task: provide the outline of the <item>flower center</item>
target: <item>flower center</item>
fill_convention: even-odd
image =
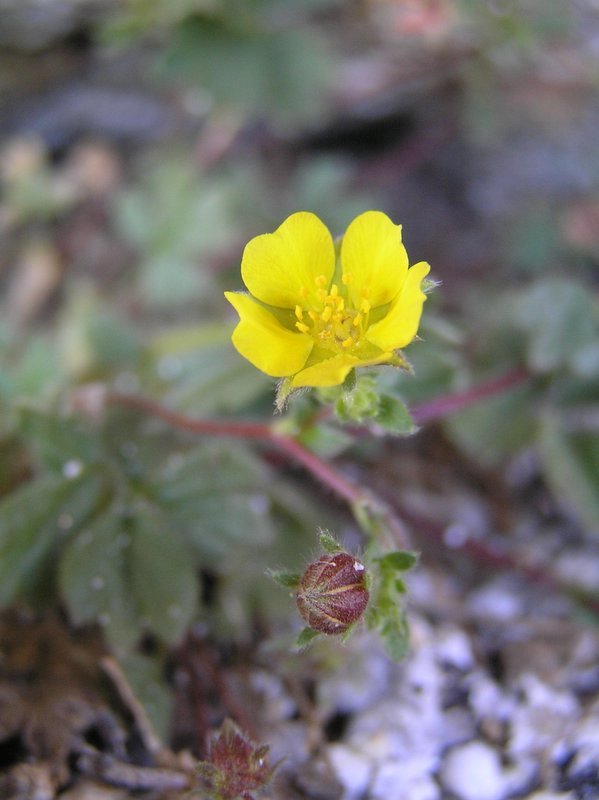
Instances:
[[[353,349],[360,341],[368,325],[368,318],[371,308],[369,300],[369,289],[365,287],[360,292],[361,299],[359,308],[355,308],[346,296],[345,292],[334,283],[326,290],[327,280],[323,274],[315,278],[315,287],[311,291],[303,286],[300,293],[303,303],[295,306],[296,327],[300,332],[309,334],[320,344],[347,351]],[[342,276],[343,288],[351,283],[352,275],[347,273]]]

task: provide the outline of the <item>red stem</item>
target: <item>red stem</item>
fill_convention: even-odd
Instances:
[[[368,508],[378,516],[381,522],[392,535],[397,546],[405,548],[409,546],[404,528],[397,513],[379,497],[355,484],[342,475],[330,464],[324,461],[292,437],[279,432],[271,426],[263,423],[231,420],[209,420],[195,419],[168,409],[153,401],[139,396],[115,394],[107,395],[107,403],[130,408],[158,417],[174,427],[197,434],[222,436],[261,441],[275,445],[280,452],[298,462],[325,485],[348,503],[355,510],[361,506]],[[474,387],[464,392],[448,395],[413,408],[412,413],[417,422],[424,423],[468,407],[483,399],[500,393],[523,383],[531,376],[523,369],[518,369]],[[533,567],[516,562],[508,553],[495,553],[482,543],[468,542],[463,549],[474,560],[517,572],[525,576],[530,580],[571,595],[575,593],[575,588],[563,586],[559,580],[541,568]],[[577,600],[595,613],[599,613],[599,605],[596,599],[580,595]],[[420,521],[416,526],[420,530],[431,529]]]
[[[313,476],[351,506],[355,513],[359,508],[368,509],[383,522],[398,547],[408,548],[406,531],[397,517],[382,500],[344,477],[338,470],[305,447],[292,437],[277,431],[275,427],[262,423],[231,420],[209,420],[195,419],[168,409],[153,401],[142,397],[114,393],[107,396],[107,403],[126,407],[158,417],[174,427],[201,435],[225,436],[247,440],[256,440],[272,444],[286,456],[302,465]]]
[[[416,423],[423,424],[436,420],[474,405],[480,401],[504,392],[524,383],[530,379],[530,373],[523,368],[518,368],[463,391],[444,395],[427,402],[412,407],[411,413]]]

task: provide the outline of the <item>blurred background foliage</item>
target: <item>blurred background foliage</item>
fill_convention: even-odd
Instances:
[[[442,435],[483,470],[503,469],[523,452],[532,454],[536,473],[591,537],[599,532],[599,118],[598,69],[599,9],[593,0],[309,0],[139,0],[99,2],[92,0],[3,0],[0,36],[0,235],[0,355],[0,602],[38,607],[62,604],[74,625],[97,623],[139,689],[147,694],[152,663],[138,648],[149,635],[158,661],[197,619],[216,637],[249,639],[292,608],[263,575],[267,566],[300,567],[314,546],[316,526],[343,526],[344,516],[246,443],[185,437],[138,413],[116,408],[96,414],[89,385],[148,395],[179,411],[201,416],[271,419],[273,383],[239,358],[228,341],[234,320],[225,307],[221,291],[240,288],[239,263],[244,243],[298,209],[312,209],[338,234],[359,211],[379,207],[401,223],[411,260],[428,260],[442,285],[427,304],[421,338],[409,351],[415,376],[380,373],[380,388],[410,404],[421,404],[518,368],[530,376],[520,387],[452,415],[442,422]],[[303,441],[321,453],[376,460],[384,453],[381,439],[366,445],[328,422],[303,429]],[[169,699],[154,682],[149,707],[163,731]]]

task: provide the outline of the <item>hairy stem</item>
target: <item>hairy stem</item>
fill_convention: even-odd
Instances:
[[[221,436],[249,440],[256,440],[273,446],[287,458],[300,464],[324,486],[346,502],[360,521],[370,518],[378,519],[378,527],[385,526],[393,537],[396,547],[408,547],[407,532],[397,516],[380,498],[349,480],[330,464],[319,457],[294,438],[277,430],[275,426],[262,423],[231,420],[217,420],[195,419],[171,410],[147,398],[113,393],[105,398],[110,405],[123,406],[160,418],[172,426],[199,435]]]
[[[418,424],[424,424],[444,417],[474,405],[483,400],[501,394],[530,380],[530,373],[523,368],[518,368],[476,385],[462,392],[457,392],[444,395],[427,402],[412,407],[411,412],[414,419]]]
[[[160,418],[173,427],[198,435],[221,436],[257,441],[274,446],[283,456],[300,464],[315,478],[349,505],[357,520],[373,534],[386,529],[396,547],[409,548],[409,537],[397,511],[372,492],[351,481],[332,465],[315,454],[294,438],[265,423],[233,420],[218,420],[196,419],[169,409],[145,397],[110,393],[106,399],[107,404],[130,408]],[[517,369],[460,393],[450,394],[413,408],[412,413],[417,422],[421,424],[435,420],[473,405],[482,400],[523,384],[531,376],[523,369]],[[564,586],[550,573],[539,567],[532,568],[518,562],[505,553],[499,555],[479,544],[470,543],[462,549],[472,560],[517,572],[532,581],[574,597],[579,603],[595,613],[599,611],[597,600],[583,595],[570,586]],[[419,531],[427,531],[427,525],[417,524]]]

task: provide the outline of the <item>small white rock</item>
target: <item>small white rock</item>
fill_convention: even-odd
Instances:
[[[494,749],[480,741],[473,741],[465,745],[459,746],[449,753],[441,770],[441,779],[445,787],[456,795],[461,800],[501,800],[504,794],[505,780],[499,755]]]
[[[468,601],[469,608],[474,616],[479,619],[494,619],[500,621],[508,621],[514,619],[519,619],[522,615],[522,599],[505,580],[497,580],[472,593]]]
[[[442,663],[463,671],[467,671],[473,667],[474,659],[470,639],[463,631],[456,628],[440,629],[440,631],[435,646],[437,657]]]
[[[328,756],[338,781],[342,784],[344,789],[343,800],[356,800],[364,795],[368,788],[372,777],[373,767],[373,762],[355,749],[339,743],[333,743],[328,750]]]
[[[421,759],[416,757],[408,760],[399,759],[384,763],[379,769],[373,783],[369,797],[373,800],[439,800],[441,791],[431,775],[435,770],[436,764],[429,759]]]

